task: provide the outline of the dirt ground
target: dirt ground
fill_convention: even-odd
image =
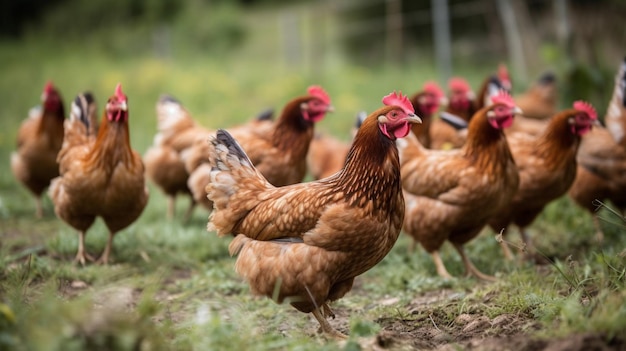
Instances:
[[[392,315],[379,318],[373,321],[382,327],[376,336],[357,338],[356,341],[363,350],[433,350],[440,351],[473,350],[498,351],[505,350],[544,350],[549,351],[626,350],[626,340],[618,338],[609,339],[604,335],[591,333],[570,335],[566,337],[553,339],[545,339],[528,336],[532,332],[540,329],[540,323],[524,315],[503,314],[490,318],[483,313],[466,313],[458,315],[451,322],[445,307],[457,305],[463,295],[451,290],[444,289],[423,294],[413,299],[405,309],[409,313],[404,316]],[[108,310],[123,309],[134,309],[141,298],[142,290],[119,286],[105,289],[97,293],[94,307]],[[88,283],[78,280],[67,280],[60,285],[60,294],[70,299],[80,295],[91,288]],[[336,319],[329,320],[333,326],[344,333],[349,333],[349,316],[357,312],[342,308],[335,308]],[[165,280],[163,287],[191,277],[187,270],[178,270]],[[165,289],[157,292],[155,297],[158,302],[167,306],[172,300],[176,300],[177,296],[169,294]],[[85,326],[86,330],[96,329],[104,322],[100,317]],[[166,317],[173,322],[182,321],[186,315],[182,311]],[[398,299],[388,298],[375,303],[382,306],[391,306],[398,303]],[[477,303],[488,305],[493,296],[488,295]],[[310,333],[312,337],[316,337],[315,323],[312,319]],[[154,322],[158,323],[164,320],[163,316],[155,316]],[[286,330],[293,326],[285,326]]]

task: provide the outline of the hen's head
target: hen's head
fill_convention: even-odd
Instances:
[[[497,129],[501,129],[509,127],[512,125],[515,114],[521,114],[522,111],[516,106],[510,94],[503,90],[490,97],[492,103],[487,114],[487,119],[491,126]]]
[[[475,97],[474,93],[466,80],[460,77],[454,77],[449,80],[448,84],[449,94],[449,106],[456,110],[460,110],[464,111],[469,109],[471,105],[472,101]]]
[[[324,118],[327,112],[332,112],[333,110],[329,95],[319,86],[312,86],[307,89],[308,95],[308,99],[300,104],[300,109],[304,120],[311,122],[319,122]]]
[[[411,129],[410,124],[415,123],[422,123],[421,119],[414,113],[414,109],[408,98],[400,92],[398,94],[394,91],[382,99],[383,104],[387,106],[386,108],[379,110],[379,114],[377,118],[379,128],[384,135],[390,139],[393,140],[407,136]]]
[[[114,95],[110,97],[106,105],[106,115],[107,119],[111,122],[127,122],[128,118],[128,113],[127,98],[122,89],[121,84],[117,84]]]
[[[597,123],[597,113],[592,105],[584,101],[578,101],[574,102],[573,106],[575,113],[568,120],[572,133],[576,135],[583,135],[588,132],[592,129],[593,124]]]
[[[419,96],[417,100],[417,104],[419,104],[419,109],[423,114],[431,115],[436,112],[440,105],[446,103],[446,99],[442,90],[436,82],[432,81],[428,81],[424,84],[422,92]]]
[[[61,108],[62,104],[62,99],[59,92],[53,84],[52,81],[48,81],[45,86],[41,98],[44,110],[57,112]]]

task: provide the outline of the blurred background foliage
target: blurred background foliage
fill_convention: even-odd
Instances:
[[[111,59],[143,56],[173,61],[185,57],[203,57],[220,60],[245,57],[256,62],[281,63],[310,74],[329,74],[333,67],[351,65],[367,68],[391,65],[402,67],[420,64],[437,65],[434,53],[432,0],[373,0],[307,1],[267,0],[95,0],[91,1],[69,0],[3,0],[0,4],[0,43],[30,43],[48,51],[63,50],[95,51]],[[516,90],[521,91],[546,69],[555,71],[563,83],[563,105],[583,97],[603,109],[612,88],[613,73],[626,48],[626,26],[623,21],[626,5],[624,0],[505,0],[514,10],[517,29],[522,38],[524,69],[511,65]],[[512,57],[498,7],[500,0],[448,0],[452,58],[453,67],[483,67],[504,62],[509,64],[519,58]],[[559,17],[557,2],[567,5],[566,17]],[[439,72],[439,79],[443,84],[446,77]],[[463,70],[453,69],[453,74]]]

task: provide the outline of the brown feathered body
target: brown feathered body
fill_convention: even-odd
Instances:
[[[168,217],[172,217],[174,213],[174,203],[176,195],[180,193],[192,195],[187,183],[189,175],[186,170],[182,155],[199,140],[205,140],[210,132],[195,121],[185,107],[178,101],[164,94],[157,102],[156,109],[158,133],[155,135],[153,144],[146,152],[143,158],[145,164],[147,177],[165,193],[168,198]],[[195,202],[191,196],[190,211],[193,207]]]
[[[409,137],[399,142],[401,159],[401,174],[406,204],[406,214],[403,230],[421,245],[433,255],[440,276],[450,277],[439,257],[438,251],[445,241],[449,241],[454,245],[465,260],[465,255],[462,251],[462,245],[476,237],[492,216],[499,208],[508,204],[517,190],[519,179],[517,168],[502,129],[496,129],[487,120],[487,115],[494,106],[480,109],[472,118],[469,125],[467,142],[460,149],[446,150],[428,150],[417,143],[414,138]],[[467,260],[466,267],[468,274],[473,272],[474,268]],[[475,275],[483,279],[482,273],[476,271]]]
[[[577,152],[580,144],[581,136],[572,132],[572,119],[581,112],[574,109],[568,109],[558,113],[552,118],[544,131],[538,138],[524,133],[515,133],[507,136],[509,144],[519,171],[520,177],[519,186],[511,202],[507,205],[500,207],[489,223],[491,227],[495,232],[505,231],[510,224],[516,224],[522,231],[533,222],[547,204],[565,194],[575,179],[577,166],[576,159]]]
[[[60,177],[54,179],[50,189],[50,194],[54,204],[57,216],[79,231],[84,234],[98,216],[102,218],[110,232],[111,239],[119,230],[124,229],[136,220],[145,208],[148,198],[148,191],[145,185],[143,163],[139,154],[131,148],[128,120],[110,121],[105,113],[96,138],[92,139],[84,137],[85,125],[78,120],[68,120],[66,124],[66,142],[58,157],[60,168]],[[103,263],[108,259],[108,254]]]
[[[57,156],[63,144],[65,112],[62,99],[58,91],[49,84],[44,92],[44,97],[41,108],[35,108],[30,111],[28,118],[23,121],[18,131],[17,140],[17,150],[11,154],[11,169],[15,177],[29,189],[37,199],[37,215],[41,217],[40,196],[50,184],[51,180],[59,175],[59,166],[57,162]]]
[[[330,301],[340,298],[351,289],[354,278],[378,263],[391,249],[399,234],[404,216],[404,203],[401,190],[398,153],[395,143],[380,132],[378,116],[396,108],[392,106],[377,110],[367,118],[357,133],[342,170],[328,178],[306,183],[277,187],[271,185],[236,146],[220,143],[209,154],[214,171],[207,191],[216,206],[210,218],[209,230],[216,230],[218,235],[237,234],[230,246],[231,254],[238,254],[236,269],[249,283],[255,293],[277,298],[279,303],[286,299],[301,312],[311,312]]]
[[[541,135],[548,125],[548,119],[556,114],[558,105],[558,91],[555,76],[549,73],[543,75],[524,92],[514,97],[517,106],[522,110],[522,114],[516,118],[512,127],[507,130],[507,134],[522,132],[532,135],[537,136]]]
[[[350,148],[351,143],[336,138],[328,134],[320,133],[316,133],[311,142],[307,156],[307,170],[314,180],[326,178],[341,170],[345,162],[346,157]]]
[[[557,113],[558,103],[558,87],[556,83],[556,78],[552,73],[547,73],[543,75],[525,91],[518,95],[514,96],[515,104],[523,111],[522,116],[533,119],[543,120],[548,119]],[[519,124],[517,118],[515,124]]]
[[[314,132],[314,122],[303,119],[301,105],[311,101],[312,96],[303,96],[291,100],[284,108],[281,114],[275,122],[267,121],[257,121],[255,127],[235,128],[229,130],[231,134],[243,148],[254,165],[269,182],[277,187],[301,182],[306,174],[306,158]],[[210,211],[214,207],[206,195],[205,188],[210,180],[209,174],[212,168],[207,164],[207,154],[209,146],[205,140],[196,144],[185,157],[186,168],[190,174],[188,184],[196,200],[203,204]]]
[[[606,128],[598,127],[583,137],[577,159],[579,165],[576,178],[569,192],[572,199],[582,207],[594,213],[599,205],[596,199],[603,202],[610,200],[622,213],[626,211],[626,58],[620,68],[615,78],[615,87],[605,117]],[[594,216],[597,231],[600,236],[601,231],[597,217]]]
[[[435,149],[448,149],[459,148],[464,144],[467,137],[466,131],[460,131],[439,118],[433,120],[431,128],[431,144],[430,148]],[[458,117],[468,123],[476,111],[474,94],[471,90],[465,91],[457,91],[451,90],[448,95],[448,104],[443,111]],[[482,94],[486,94],[486,89],[484,89]],[[484,99],[484,95],[480,98]]]
[[[484,108],[471,119],[468,134],[468,141],[461,149],[449,150],[428,150],[413,142],[411,138],[406,138],[407,145],[401,149],[402,166],[401,171],[403,187],[406,194],[407,208],[404,228],[406,233],[421,243],[428,252],[438,249],[447,240],[455,243],[464,244],[475,237],[498,208],[507,205],[516,191],[519,181],[518,171],[506,140],[501,130],[494,129],[487,121],[486,113],[490,108]]]
[[[353,140],[348,141],[344,141],[325,133],[316,133],[311,141],[307,157],[307,170],[314,180],[317,180],[329,177],[342,169]],[[364,118],[367,117],[366,112],[358,112],[356,121],[351,133],[351,139],[353,139]]]

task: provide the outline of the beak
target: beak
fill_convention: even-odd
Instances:
[[[449,102],[447,97],[444,96],[439,99],[439,101],[440,105],[445,106],[447,106]]]
[[[514,114],[521,115],[523,115],[523,111],[519,107],[515,106],[515,108],[513,110]]]
[[[335,111],[334,106],[333,106],[329,104],[327,107],[326,111],[329,112],[333,112]]]
[[[412,114],[408,114],[406,119],[405,120],[410,123],[419,124],[423,123],[422,122],[422,119],[415,114],[411,113]]]
[[[124,101],[120,103],[120,110],[125,111],[129,110],[128,109],[127,103],[128,102]]]
[[[597,119],[596,119],[592,121],[592,125],[596,127],[602,127],[602,123]]]

